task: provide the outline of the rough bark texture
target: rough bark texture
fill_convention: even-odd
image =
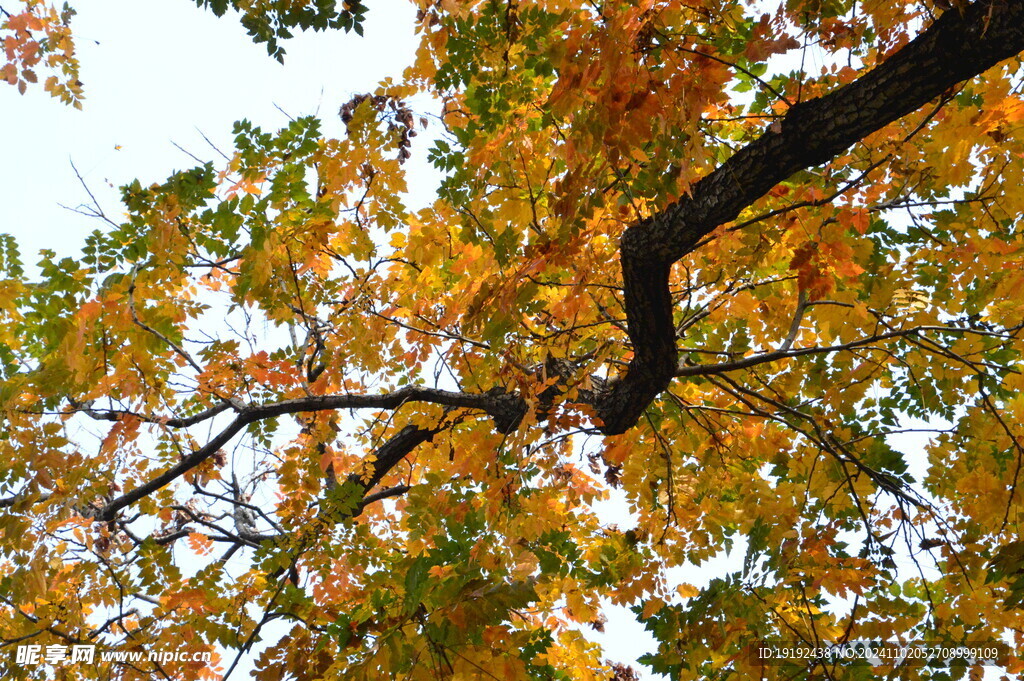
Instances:
[[[349,476],[349,480],[362,488],[366,493],[370,490],[402,460],[412,451],[421,444],[430,440],[440,431],[436,429],[428,429],[410,425],[405,427],[376,450],[371,472],[368,477],[355,474]]]
[[[620,252],[629,336],[635,353],[625,375],[594,398],[604,434],[620,434],[633,426],[651,401],[669,385],[678,364],[669,281],[670,268],[717,227],[736,218],[741,211],[797,171],[827,162],[867,135],[925,105],[951,87],[1024,50],[1024,0],[980,0],[963,11],[949,10],[916,38],[862,78],[827,95],[794,105],[783,119],[779,131],[769,130],[692,187],[691,194],[625,231]]]

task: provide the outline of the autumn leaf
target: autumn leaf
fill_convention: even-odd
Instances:
[[[0,637],[13,645],[98,641],[113,652],[155,651],[185,644],[250,666],[256,679],[631,679],[627,662],[673,679],[794,678],[819,672],[805,664],[753,665],[748,654],[767,641],[995,641],[1024,628],[1021,527],[1024,479],[1021,287],[1024,282],[1024,108],[1020,94],[1024,2],[979,0],[940,13],[934,3],[734,2],[479,3],[446,1],[416,5],[417,50],[406,71],[336,103],[339,117],[300,116],[273,130],[243,118],[251,102],[240,101],[232,150],[161,180],[131,181],[122,190],[123,214],[84,239],[80,258],[43,251],[30,275],[12,236],[0,235],[0,547]],[[82,101],[68,11],[24,0],[3,10],[1,78],[23,91],[37,84],[73,106]],[[289,35],[307,29],[358,33],[378,8],[357,3],[213,1],[197,4],[232,18],[279,59]],[[61,666],[68,679],[218,678],[218,661]],[[624,607],[648,632],[627,661],[610,659],[590,630],[616,637]],[[829,679],[865,679],[879,670],[843,660],[828,668]],[[924,664],[899,668],[908,680],[946,674]],[[431,163],[433,200],[410,198]],[[1007,675],[1023,668],[1017,651],[998,658]],[[13,679],[35,673],[17,661]]]

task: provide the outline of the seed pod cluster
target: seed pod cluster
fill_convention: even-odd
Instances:
[[[414,119],[413,112],[402,100],[384,95],[371,95],[367,93],[356,95],[342,105],[339,111],[339,115],[342,121],[346,126],[346,131],[350,132],[349,125],[353,118],[357,107],[364,102],[369,102],[379,117],[383,119],[387,124],[389,131],[398,133],[399,137],[398,146],[398,159],[401,164],[411,157],[411,138],[417,134],[414,128]]]

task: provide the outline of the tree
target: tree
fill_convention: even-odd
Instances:
[[[1024,48],[1024,1],[933,3],[788,0],[776,9],[729,0],[576,3],[443,1],[419,4],[420,50],[403,78],[342,104],[347,136],[329,140],[311,116],[271,133],[241,120],[231,161],[176,173],[161,185],[123,187],[126,217],[89,236],[79,261],[44,252],[39,277],[26,278],[13,239],[3,241],[0,401],[5,420],[0,467],[3,641],[94,642],[121,650],[224,646],[229,672],[272,620],[288,621],[291,631],[261,654],[257,678],[631,678],[579,632],[602,624],[605,603],[630,605],[658,642],[642,662],[674,678],[949,678],[978,671],[973,662],[935,665],[758,661],[760,642],[927,641],[947,646],[1024,637],[1024,542],[1019,540],[1023,460],[1022,338],[1024,121],[1020,53]],[[279,58],[290,28],[361,29],[362,6],[282,2],[233,4],[251,34]],[[73,69],[73,50],[36,38],[49,24],[40,1],[6,17],[7,81],[26,88],[25,68]],[[425,151],[444,177],[434,204],[413,214],[403,206],[404,160]],[[69,678],[216,677],[195,662],[62,668]],[[735,546],[745,554],[733,571],[698,586],[673,582],[671,568],[701,562]],[[889,436],[912,429],[909,419],[925,420],[927,461],[894,450]],[[442,106],[429,151],[416,146],[416,133],[430,124],[408,102],[427,92]],[[632,516],[613,526],[594,506],[610,492],[626,500]],[[998,662],[1012,675],[1024,668],[1013,650],[1000,649]],[[229,574],[225,560],[238,553],[248,559],[244,574]],[[177,564],[191,554],[203,567],[187,578]],[[227,1],[200,3],[223,15]]]

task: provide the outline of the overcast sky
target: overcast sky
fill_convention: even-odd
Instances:
[[[76,253],[86,234],[100,225],[61,209],[58,204],[74,206],[89,200],[71,169],[72,160],[105,208],[118,211],[116,187],[138,177],[143,184],[165,180],[171,171],[196,165],[175,143],[204,160],[222,161],[199,132],[230,153],[231,124],[242,117],[271,130],[286,124],[287,118],[275,105],[294,117],[321,112],[329,135],[341,132],[336,110],[353,94],[370,90],[385,76],[399,77],[415,51],[412,5],[398,0],[376,0],[369,14],[365,38],[337,33],[308,34],[288,43],[284,66],[267,56],[265,47],[253,44],[239,23],[228,16],[220,20],[188,0],[108,0],[74,3],[79,12],[72,24],[77,40],[86,98],[83,112],[63,105],[36,86],[22,96],[11,86],[0,87],[0,106],[4,135],[0,181],[0,231],[16,234],[30,263],[39,248],[47,247],[69,254]]]

